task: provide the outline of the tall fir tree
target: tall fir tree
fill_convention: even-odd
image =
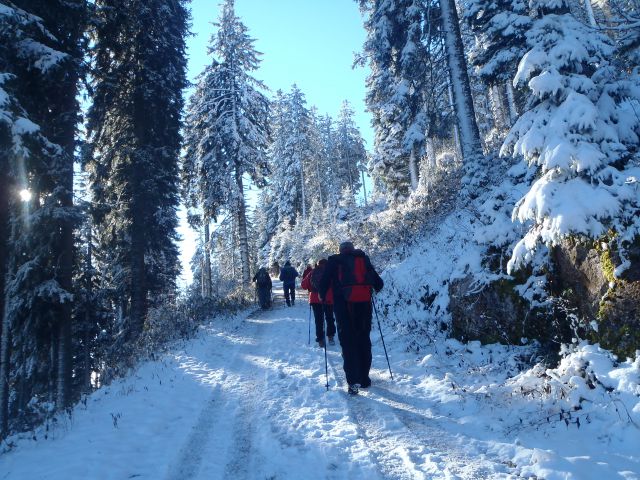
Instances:
[[[97,240],[96,262],[102,277],[102,287],[108,289],[117,321],[113,326],[113,333],[128,342],[136,339],[142,331],[148,310],[161,295],[173,291],[179,266],[177,249],[178,163],[183,90],[186,86],[185,38],[188,27],[188,13],[185,7],[186,0],[98,0],[96,4],[92,57],[93,64],[91,89],[93,102],[88,115],[88,145],[86,161],[92,184],[94,222]]]
[[[73,169],[79,108],[76,98],[79,80],[87,6],[85,1],[46,1],[33,0],[16,2],[2,9],[0,16],[3,34],[2,63],[10,69],[2,75],[2,89],[7,82],[8,91],[1,108],[9,108],[0,117],[10,136],[4,139],[7,143],[0,189],[6,188],[3,199],[1,225],[3,237],[2,281],[4,298],[0,348],[0,430],[7,431],[9,417],[16,419],[21,427],[27,426],[39,408],[32,398],[40,398],[62,409],[69,406],[72,394],[71,324],[72,318],[74,246],[73,230],[79,219],[79,212],[73,205]],[[20,206],[17,198],[18,190],[22,190],[24,203]],[[9,389],[13,391],[11,405],[8,399]]]
[[[205,221],[216,217],[224,209],[234,214],[238,234],[242,281],[246,286],[250,280],[250,257],[244,180],[245,174],[258,184],[262,184],[267,168],[266,151],[269,139],[269,102],[263,92],[265,86],[251,75],[259,67],[260,55],[253,46],[254,41],[249,35],[246,27],[235,13],[233,0],[226,0],[217,24],[218,32],[212,37],[209,53],[218,56],[201,74],[187,113],[185,134],[186,152],[184,160],[183,177],[188,207],[201,209]]]
[[[351,192],[357,192],[362,185],[361,178],[361,173],[365,168],[367,157],[363,139],[355,123],[355,114],[349,102],[345,100],[342,105],[337,121],[335,137],[335,146],[337,163],[330,173],[338,180],[338,187],[341,191],[347,186]]]

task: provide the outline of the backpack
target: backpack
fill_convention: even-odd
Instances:
[[[312,291],[317,292],[320,290],[320,286],[324,272],[325,268],[324,266],[319,266],[312,270],[311,275],[310,281],[312,289]]]
[[[269,276],[267,272],[263,270],[260,270],[257,275],[256,280],[257,285],[260,286],[266,286],[268,285],[270,280]]]
[[[372,285],[368,278],[367,271],[366,256],[344,255],[343,260],[339,265],[338,276],[343,297],[348,302],[367,302],[371,301],[371,291]]]

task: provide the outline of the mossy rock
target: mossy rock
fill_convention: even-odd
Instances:
[[[451,335],[462,341],[477,340],[484,344],[490,343],[521,344],[522,338],[545,340],[549,331],[549,319],[540,310],[532,309],[529,303],[519,295],[515,288],[519,284],[513,279],[501,279],[491,283],[478,290],[474,288],[474,283],[471,276],[451,283],[449,289],[450,296],[451,328]]]

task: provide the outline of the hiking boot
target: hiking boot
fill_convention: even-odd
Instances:
[[[291,305],[289,300],[287,300],[286,303],[286,304],[289,308]]]
[[[358,395],[360,385],[358,384],[350,384],[348,387],[347,393],[350,395]]]
[[[332,336],[328,337],[329,346],[330,345],[335,345],[334,337]]]
[[[360,387],[365,389],[371,386],[371,380],[368,376],[361,384]]]
[[[325,343],[324,340],[321,339],[317,341],[320,348],[324,348],[325,347]]]

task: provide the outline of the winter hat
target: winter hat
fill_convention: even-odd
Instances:
[[[291,265],[290,261],[287,260],[285,263],[285,266],[290,266]]]
[[[353,251],[354,249],[353,243],[349,241],[345,241],[339,244],[339,253],[348,253]]]

